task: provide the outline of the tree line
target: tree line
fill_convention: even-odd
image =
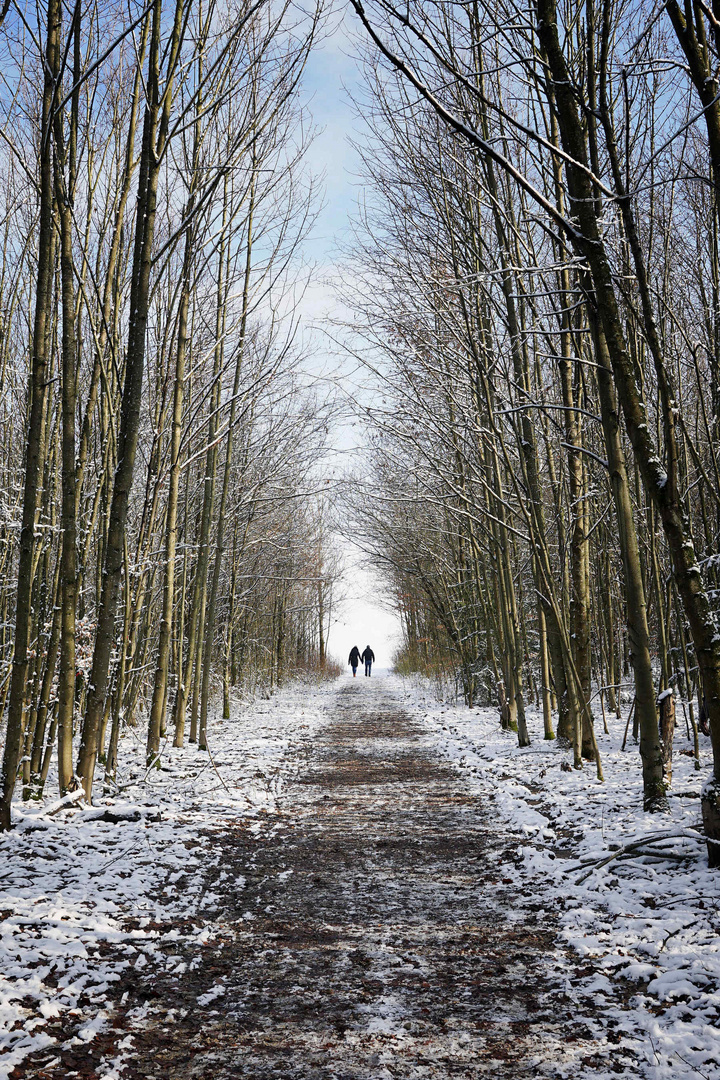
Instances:
[[[503,723],[527,743],[526,704],[541,701],[546,738],[557,734],[602,772],[594,725],[630,691],[647,809],[665,808],[677,700],[699,761],[699,729],[709,730],[716,765],[702,797],[706,832],[720,839],[720,637],[717,626],[720,517],[720,279],[718,187],[720,164],[720,15],[707,5],[606,0],[393,3],[348,1],[366,45],[361,148],[367,183],[348,280],[356,348],[380,390],[365,410],[372,474],[356,491],[352,527],[387,570],[405,632],[401,665],[457,673],[468,704],[497,693]],[[206,746],[209,702],[217,686],[227,712],[232,685],[276,685],[291,669],[324,664],[335,568],[329,553],[327,507],[315,467],[326,446],[332,407],[306,378],[297,306],[305,277],[301,248],[317,207],[305,160],[309,137],[300,92],[304,67],[321,30],[322,5],[266,0],[151,0],[122,7],[48,0],[40,7],[6,2],[0,12],[0,201],[0,468],[3,480],[0,525],[0,705],[5,718],[0,826],[7,829],[17,781],[28,798],[41,794],[54,759],[62,794],[79,784],[90,798],[98,760],[112,790],[124,727],[145,718],[150,764],[167,734]]]
[[[331,407],[306,376],[297,309],[305,275],[300,248],[315,215],[316,194],[304,160],[309,142],[300,91],[306,60],[321,27],[322,6],[263,0],[152,0],[124,5],[47,0],[44,5],[3,4],[1,19],[2,82],[0,88],[0,469],[3,478],[0,529],[0,706],[6,721],[0,800],[0,829],[11,827],[10,803],[19,779],[25,798],[40,797],[54,760],[62,795],[80,784],[90,800],[98,761],[109,789],[114,790],[122,732],[141,715],[147,720],[147,763],[157,762],[164,737],[206,748],[210,695],[221,688],[227,716],[231,686],[272,688],[291,671],[324,665],[335,572],[327,551],[325,500],[314,468],[326,445]]]
[[[602,773],[594,726],[628,689],[639,738],[646,808],[665,809],[676,692],[698,755],[698,727],[708,725],[715,769],[702,797],[707,836],[720,840],[720,636],[718,629],[720,506],[720,283],[718,178],[720,174],[720,21],[716,10],[701,3],[559,0],[391,3],[350,1],[365,45],[366,86],[357,105],[366,128],[360,147],[368,183],[346,288],[358,314],[354,340],[381,389],[365,410],[373,445],[373,500],[357,499],[355,524],[391,576],[405,632],[401,664],[426,670],[445,666],[459,672],[468,704],[498,691],[503,721],[528,743],[525,707],[531,696],[542,702],[546,739],[558,734],[572,743],[576,767],[591,759]],[[720,847],[709,842],[711,862],[720,864]]]

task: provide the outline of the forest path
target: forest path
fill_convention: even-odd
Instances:
[[[442,761],[422,726],[404,711],[382,678],[344,682],[279,812],[248,828],[246,823],[207,837],[208,848],[222,842],[223,851],[215,882],[209,881],[204,914],[215,935],[184,973],[129,970],[120,987],[125,996],[113,1020],[113,1038],[90,1043],[87,1073],[80,1067],[75,1075],[150,1080],[297,1078],[301,1080],[375,1080],[383,1078],[514,1077],[605,1075],[625,1070],[616,1058],[613,1069],[604,1056],[609,1046],[577,1013],[556,963],[556,929],[542,912],[553,898],[518,896],[503,869],[516,856],[517,838],[490,816],[490,803],[464,789],[462,777]],[[89,1062],[103,1045],[107,1071]],[[136,1007],[146,1001],[142,1019]]]

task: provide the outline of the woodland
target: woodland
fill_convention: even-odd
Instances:
[[[0,13],[0,231],[0,701],[4,722],[0,829],[10,829],[12,798],[41,799],[51,770],[62,797],[92,799],[94,783],[112,792],[126,729],[143,726],[148,767],[158,764],[165,739],[207,750],[208,711],[216,697],[229,717],[233,689],[268,693],[300,672],[336,675],[326,647],[339,571],[332,531],[347,531],[381,569],[404,631],[396,669],[455,681],[468,706],[498,702],[502,726],[528,745],[527,706],[541,705],[545,736],[571,747],[574,768],[603,769],[594,728],[621,711],[639,744],[646,811],[667,810],[674,732],[685,732],[700,768],[700,733],[710,734],[715,763],[701,799],[710,865],[720,865],[720,61],[720,6],[713,2],[576,0],[316,3],[270,0],[150,0],[148,4],[5,0]],[[314,271],[303,256],[320,197],[305,158],[313,136],[302,71],[338,8],[344,9],[364,81],[355,101],[362,190],[337,289],[352,317],[326,328],[329,339],[374,380],[375,393],[350,393],[365,441],[363,474],[338,492],[322,473],[334,425],[349,407],[314,377],[301,300]]]
[[[0,1079],[402,1077],[710,1077],[718,1067],[720,800],[720,0],[0,0]],[[345,679],[331,648],[357,567],[373,568],[376,596],[401,627],[393,672]],[[328,171],[352,168],[353,198],[324,265],[316,241],[327,190],[322,167],[323,60],[341,52],[351,124],[331,145]]]
[[[41,797],[55,752],[60,794],[82,789],[90,800],[97,766],[112,789],[123,728],[144,719],[149,764],[156,760],[168,727],[177,747],[187,738],[204,748],[210,694],[222,691],[228,715],[230,686],[275,688],[289,671],[326,665],[324,630],[331,605],[332,574],[325,559],[323,496],[312,470],[328,438],[328,405],[306,379],[296,311],[306,278],[299,249],[313,217],[314,189],[302,163],[307,145],[297,89],[321,12],[308,14],[289,3],[76,4],[71,10],[54,0],[44,10],[6,3],[2,13],[3,112],[2,369],[2,707],[7,717],[0,825],[10,826],[10,800],[18,781],[27,800]]]
[[[675,729],[690,737],[699,767],[699,730],[711,736],[715,765],[702,796],[710,865],[720,864],[718,797],[720,774],[720,636],[718,632],[719,427],[720,387],[718,184],[720,173],[720,8],[697,3],[588,2],[367,4],[351,2],[367,35],[365,91],[357,109],[366,126],[359,146],[368,180],[347,284],[357,315],[353,330],[384,393],[368,407],[374,499],[358,499],[354,525],[390,574],[405,631],[397,669],[457,676],[468,705],[499,699],[502,722],[527,745],[526,705],[542,702],[545,739],[559,737],[572,746],[575,768],[591,762],[603,777],[595,727],[628,703],[640,749],[646,810],[665,810]]]

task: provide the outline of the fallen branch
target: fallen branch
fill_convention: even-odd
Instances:
[[[631,708],[629,712],[625,729],[624,734],[621,750],[624,751],[626,747],[626,744],[630,725],[636,703],[636,699],[634,698]]]
[[[688,855],[682,855],[674,852],[656,851],[641,849],[637,849],[633,854],[638,857],[647,857],[659,860],[667,860],[684,861],[692,856]]]
[[[712,843],[720,843],[719,841],[712,839],[690,829],[685,829],[678,831],[670,831],[640,838],[619,848],[608,856],[598,860],[591,860],[580,865],[585,866],[590,866],[590,869],[575,882],[576,886],[582,884],[595,870],[599,869],[618,858],[628,853],[634,853],[647,845],[673,839],[692,839],[703,844]],[[669,855],[669,857],[677,857],[677,855]],[[666,853],[662,853],[664,858]]]
[[[678,896],[664,902],[655,904],[653,910],[672,906],[681,903],[689,903],[700,900],[702,901],[711,900],[717,905],[718,899],[717,895],[713,894],[698,894],[693,896]]]
[[[206,751],[213,769],[218,777],[223,787],[231,797],[236,798],[237,796],[237,792],[233,792],[228,786],[220,773],[214,760],[206,739]],[[240,794],[247,804],[251,806],[251,801],[247,795],[243,792],[240,792]]]
[[[84,790],[81,786],[77,790],[70,792],[61,798],[58,802],[54,804],[43,814],[38,816],[47,817],[52,817],[64,810],[80,802],[85,801],[85,794]]]

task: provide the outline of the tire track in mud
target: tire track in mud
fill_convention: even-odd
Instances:
[[[303,773],[285,798],[286,809],[253,830],[239,823],[222,836],[222,881],[208,883],[217,907],[204,913],[217,935],[181,974],[129,972],[117,991],[124,993],[109,1030],[86,1049],[85,1069],[72,1062],[76,1076],[130,1080],[214,1080],[286,1078],[290,1080],[443,1080],[447,1077],[537,1077],[637,1071],[625,1053],[608,1063],[606,1036],[575,1015],[576,1007],[554,963],[556,929],[543,910],[554,898],[520,896],[506,872],[517,851],[517,839],[489,816],[489,802],[464,790],[461,777],[440,759],[422,728],[399,705],[379,679],[344,684]],[[216,834],[207,838],[208,846],[220,843]]]

